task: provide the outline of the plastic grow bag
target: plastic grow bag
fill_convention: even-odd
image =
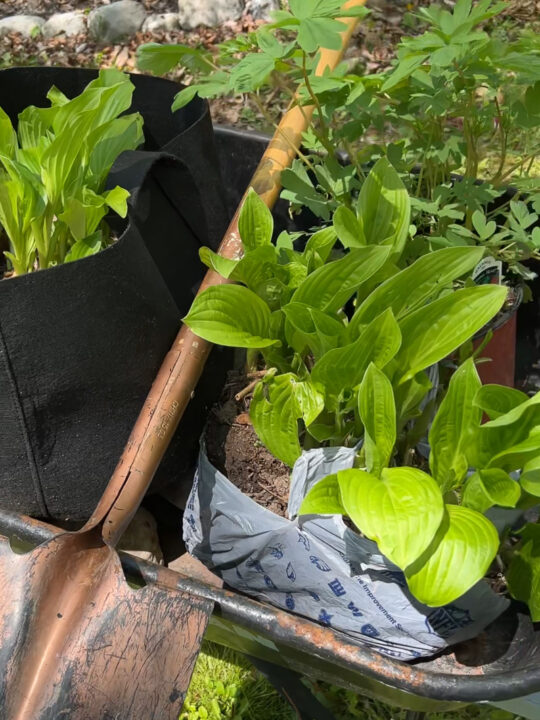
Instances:
[[[356,449],[340,447],[316,449],[303,453],[293,468],[289,504],[289,521],[260,506],[233,486],[226,477],[213,467],[203,449],[200,456],[198,470],[184,516],[184,539],[189,552],[224,579],[227,585],[284,609],[297,613],[340,631],[388,656],[406,660],[430,656],[451,645],[475,637],[508,607],[509,602],[493,592],[483,580],[453,603],[441,608],[428,607],[416,601],[408,591],[402,572],[378,553],[375,543],[362,538],[345,526],[340,515],[295,517],[302,500],[313,485],[327,475],[352,467]]]
[[[86,519],[95,506],[117,462],[163,358],[170,347],[205,271],[197,256],[200,245],[216,247],[228,220],[207,104],[197,99],[181,113],[170,114],[170,104],[178,86],[171,82],[133,76],[136,88],[132,110],[141,110],[145,120],[146,150],[124,153],[113,168],[108,183],[125,185],[130,191],[128,221],[114,222],[120,240],[97,255],[39,272],[0,281],[0,506],[36,516],[77,521]],[[158,486],[190,470],[195,465],[204,417],[222,383],[227,362],[219,349],[209,361],[194,402],[184,417],[156,480]],[[0,72],[0,103],[15,122],[17,114],[29,104],[46,105],[45,94],[54,83],[70,97],[80,92],[96,72],[48,68],[19,68]]]

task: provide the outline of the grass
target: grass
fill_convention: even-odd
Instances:
[[[274,689],[242,656],[227,648],[206,642],[198,659],[180,720],[297,720],[297,716],[286,701]],[[316,683],[313,687],[316,696],[334,715],[337,720],[407,720],[405,711],[324,683]],[[487,706],[470,706],[458,712],[430,713],[425,720],[521,720],[508,712]]]

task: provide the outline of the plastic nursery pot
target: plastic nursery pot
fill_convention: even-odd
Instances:
[[[94,508],[116,464],[164,356],[169,349],[204,273],[197,254],[201,244],[216,247],[228,220],[207,103],[198,99],[174,116],[169,110],[178,85],[163,80],[133,75],[136,88],[132,108],[143,113],[145,142],[143,150],[121,154],[109,177],[110,186],[121,185],[131,191],[128,220],[113,223],[119,240],[99,254],[38,272],[0,281],[0,506],[29,514],[59,520],[84,520]],[[49,68],[18,68],[0,71],[0,104],[16,123],[17,114],[29,104],[47,106],[46,94],[53,84],[72,98],[97,74],[93,71]],[[218,349],[206,370],[194,404],[185,416],[156,480],[159,486],[183,473],[191,474],[204,417],[222,382],[223,354]]]

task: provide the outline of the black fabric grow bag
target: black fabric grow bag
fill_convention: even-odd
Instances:
[[[178,86],[168,81],[133,75],[136,88],[132,108],[141,112],[145,122],[145,150],[122,154],[110,173],[109,185],[121,184],[131,192],[128,222],[114,221],[114,226],[121,237],[117,243],[93,257],[0,282],[0,506],[33,515],[61,520],[84,520],[93,510],[116,464],[154,378],[180,326],[180,318],[188,310],[204,271],[197,254],[201,244],[216,247],[228,221],[207,103],[197,100],[173,115],[169,110]],[[15,122],[17,114],[29,104],[46,105],[45,95],[53,83],[69,96],[78,94],[97,73],[93,71],[46,68],[19,68],[0,72],[0,104]],[[190,471],[196,456],[198,439],[207,410],[223,380],[221,368],[226,366],[218,350],[210,361],[193,404],[189,408],[156,479],[157,487]]]

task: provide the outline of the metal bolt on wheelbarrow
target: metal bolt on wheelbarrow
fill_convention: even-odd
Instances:
[[[453,703],[508,699],[540,690],[540,636],[525,614],[509,613],[478,640],[438,657],[412,664],[385,657],[335,631],[222,588],[218,579],[189,556],[182,557],[178,572],[143,561],[114,549],[140,502],[189,401],[211,347],[184,327],[180,332],[155,381],[123,455],[96,510],[81,531],[73,534],[31,519],[0,511],[0,580],[5,593],[0,609],[0,717],[4,720],[120,720],[177,719],[205,630],[208,638],[295,671],[418,710],[451,707]],[[271,208],[279,192],[280,171],[290,164],[313,109],[293,107],[284,117],[250,184]],[[242,249],[235,217],[219,250],[226,257],[240,257]],[[320,68],[336,66],[341,53],[322,53]],[[217,274],[209,272],[200,289],[225,281]],[[355,22],[351,20],[342,45],[346,44]],[[362,4],[362,0],[352,0],[350,6]]]

